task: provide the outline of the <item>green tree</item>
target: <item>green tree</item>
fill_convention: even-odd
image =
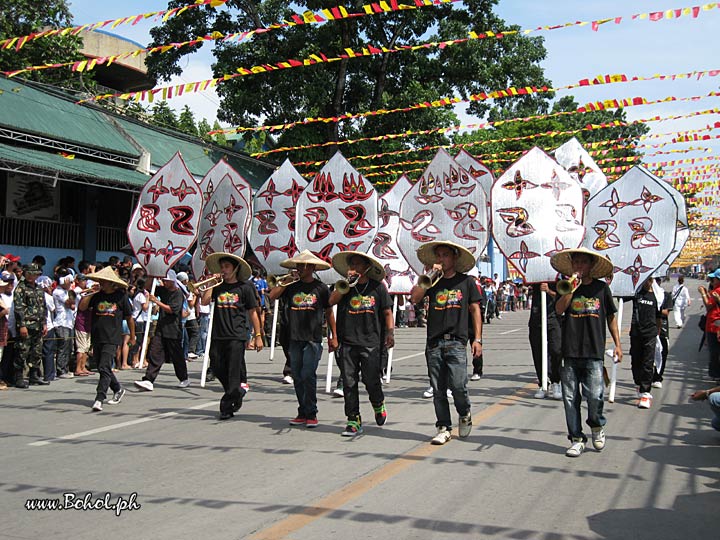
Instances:
[[[208,134],[212,129],[209,123],[206,118],[203,118],[198,124],[197,130],[200,137],[205,140],[208,141],[212,140],[212,137]]]
[[[185,105],[182,110],[178,120],[178,129],[182,132],[197,137],[198,135],[198,129],[195,123],[194,115],[192,111],[188,105]]]
[[[152,124],[169,129],[178,130],[179,124],[178,119],[174,111],[170,107],[167,102],[163,100],[154,105],[151,110],[152,115],[150,121]]]
[[[67,0],[46,0],[39,2],[35,0],[3,0],[0,12],[0,40],[28,35],[48,28],[62,28],[74,26]],[[82,44],[82,37],[68,35],[40,38],[29,42],[17,51],[13,48],[0,50],[0,70],[10,71],[48,63],[67,63],[84,59],[80,51]],[[21,77],[36,81],[81,90],[90,90],[94,87],[92,73],[75,73],[68,68],[40,70],[23,73]]]
[[[225,147],[229,146],[227,138],[224,134],[220,133],[211,137],[217,145]],[[223,129],[217,120],[216,120],[213,125],[212,131]]]
[[[511,86],[549,85],[538,63],[546,56],[542,38],[511,34],[501,39],[472,40],[460,45],[383,54],[235,78],[216,86],[221,99],[219,119],[230,124],[250,126],[294,122],[309,116],[335,116],[383,108],[395,108],[452,95],[466,95]],[[234,72],[237,68],[277,62],[291,58],[301,60],[319,52],[338,57],[347,47],[359,52],[366,45],[393,48],[426,42],[466,38],[469,30],[498,32],[514,29],[492,12],[498,0],[467,0],[460,4],[435,6],[330,22],[320,25],[300,25],[260,34],[245,42],[216,41],[214,45],[214,76]],[[290,3],[278,0],[229,0],[224,10],[213,10],[206,7],[187,11],[151,31],[155,44],[183,41],[215,31],[225,34],[262,28],[287,18],[294,12],[334,7],[336,0],[300,0]],[[424,130],[458,123],[453,110],[434,108],[338,123],[310,124],[283,131],[278,138],[278,147],[338,141],[347,138],[367,137],[412,130]],[[382,152],[410,147],[450,142],[444,135],[415,136],[341,147],[345,155]],[[162,81],[181,72],[181,58],[196,48],[178,49],[150,57],[147,62],[150,74]],[[546,98],[536,95],[517,99],[508,110],[537,112],[547,109]],[[324,149],[291,153],[292,160],[325,159],[337,149],[332,146]],[[475,114],[484,114],[489,106],[485,103],[475,103],[469,107]],[[346,5],[349,11],[360,12],[363,1],[355,0]],[[174,0],[168,3],[170,8],[185,5],[187,1]]]

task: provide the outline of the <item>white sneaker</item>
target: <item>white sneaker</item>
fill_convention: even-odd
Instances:
[[[282,378],[282,382],[285,384],[286,384],[290,385],[294,383],[294,381],[291,375],[287,375]]]
[[[426,398],[432,398],[434,394],[432,386],[431,385],[428,389],[423,392],[423,397]]]
[[[240,386],[241,389],[245,390],[246,393],[249,392],[250,388],[248,383],[241,383]]]
[[[191,353],[188,353],[188,359],[193,360],[198,358],[198,355],[193,352],[189,352]]]
[[[552,399],[557,400],[561,400],[563,399],[561,383],[553,383],[552,386]]]
[[[103,407],[102,406],[102,402],[98,400],[95,400],[92,406],[92,410],[96,412],[102,411]]]
[[[451,438],[451,432],[447,428],[443,426],[438,428],[438,431],[435,437],[431,440],[431,444],[436,445],[443,445],[448,442]]]
[[[471,377],[470,378],[471,381],[477,381],[482,379],[481,375],[477,373],[473,373]]]
[[[191,385],[189,379],[187,379],[178,383],[177,388],[186,388]]]
[[[568,457],[574,457],[572,458],[578,457],[582,454],[585,448],[585,444],[581,441],[575,441],[566,451],[565,455]]]
[[[652,382],[651,386],[654,388],[662,388],[663,386],[661,381],[654,381],[656,382]]]
[[[333,391],[333,397],[344,397],[344,393],[343,388],[340,387],[336,387]]]
[[[599,451],[603,449],[605,446],[606,441],[606,437],[603,429],[602,428],[592,431],[592,443],[594,448]]]
[[[139,381],[134,381],[135,386],[143,390],[148,391],[153,391],[154,387],[153,383],[147,380],[141,380]]]
[[[640,398],[638,402],[638,408],[645,409],[650,409],[652,404],[652,395],[649,393],[643,393]]]
[[[534,395],[535,400],[536,399],[543,399],[546,397],[546,393],[540,386],[540,389],[539,387]]]
[[[450,389],[447,389],[446,394],[448,398],[452,398],[453,397],[452,392]]]

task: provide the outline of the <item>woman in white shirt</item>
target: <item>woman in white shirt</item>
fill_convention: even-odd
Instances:
[[[131,348],[130,353],[131,362],[133,368],[139,368],[139,353],[142,346],[145,329],[148,319],[148,311],[149,303],[147,291],[145,289],[145,279],[139,278],[136,283],[136,292],[132,299],[132,316],[135,321],[135,330],[137,338],[135,345]]]

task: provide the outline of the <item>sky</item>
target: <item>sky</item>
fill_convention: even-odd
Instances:
[[[631,20],[630,15],[701,5],[690,0],[651,0],[647,1],[619,0],[586,1],[552,0],[500,0],[496,12],[509,23],[516,24],[525,29],[571,22],[623,17],[621,24],[607,23],[594,32],[587,26],[531,33],[544,38],[548,56],[542,65],[554,86],[573,84],[582,79],[608,74],[648,77],[657,74],[676,74],[697,71],[720,70],[716,41],[720,23],[720,8],[702,12],[696,20],[689,17],[654,22],[647,20]],[[653,100],[674,96],[678,98],[705,95],[709,92],[720,90],[720,75],[713,77],[667,81],[646,81],[589,87],[558,93],[558,97],[570,94],[580,103],[617,98],[642,97]],[[165,9],[168,3],[163,0],[125,0],[118,3],[94,0],[68,0],[75,24],[83,24]],[[720,107],[719,98],[714,97],[691,102],[675,102],[627,108],[627,117],[632,120],[661,116],[667,117]],[[207,118],[212,124],[220,101],[214,93],[205,92],[171,99],[168,104],[178,109],[188,104],[195,113],[196,119]],[[200,53],[186,58],[182,77],[174,80],[173,84],[212,78],[210,48],[208,44]],[[669,133],[700,128],[720,120],[718,114],[697,116],[693,118],[648,123],[652,133]],[[720,155],[720,142],[705,141],[664,147],[658,150],[686,149],[692,146],[710,148],[707,152],[694,151],[646,158],[649,162],[705,156]],[[122,25],[112,32],[144,44],[149,42],[149,30],[154,24],[151,19],[134,26]],[[460,112],[463,124],[482,121]],[[647,141],[651,144],[668,141],[670,137]],[[720,135],[720,130],[714,130],[710,135]],[[344,5],[343,0],[338,0],[337,5]]]

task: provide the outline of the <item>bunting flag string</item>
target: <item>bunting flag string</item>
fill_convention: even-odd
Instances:
[[[270,32],[278,29],[307,24],[325,23],[331,20],[336,20],[361,17],[378,13],[383,13],[416,9],[429,6],[454,3],[462,0],[414,0],[414,4],[399,4],[394,0],[389,5],[385,2],[369,4],[362,6],[363,12],[351,13],[341,6],[321,10],[325,18],[317,13],[307,11],[301,14],[293,14],[289,20],[285,20],[281,23],[274,23],[266,27],[252,30],[227,34],[216,32],[184,42],[171,43],[148,48],[139,49],[111,56],[101,57],[81,61],[30,66],[18,70],[0,72],[10,77],[27,72],[65,67],[72,67],[72,71],[80,72],[93,70],[98,65],[109,64],[128,58],[135,57],[144,53],[148,54],[163,53],[173,49],[178,49],[199,44],[210,41],[239,42],[259,34]]]
[[[338,141],[276,148],[268,151],[252,153],[251,157],[262,157],[271,154],[305,149],[356,144],[362,142],[396,139],[412,136],[466,130],[475,131],[493,125],[498,125],[498,122],[484,122],[477,124],[468,124],[445,127],[433,128],[427,130],[415,131],[406,130],[405,132]],[[635,98],[638,103],[624,105],[622,108],[655,104],[671,101],[696,101],[710,97],[720,97],[720,92],[711,92],[705,96],[696,96],[685,98],[670,97],[651,101],[644,98]],[[628,125],[638,123],[646,123],[654,121],[663,121],[696,116],[702,114],[717,114],[720,109],[712,109],[704,111],[698,111],[684,115],[679,115],[672,117],[663,117],[657,116],[650,118],[621,125]],[[505,142],[524,139],[509,138],[507,139],[494,140],[491,142]],[[473,144],[488,144],[484,141],[479,141]],[[577,110],[587,108],[587,105]]]
[[[116,19],[86,24],[78,26],[58,29],[50,29],[26,35],[7,38],[0,41],[0,49],[8,50],[13,49],[17,52],[28,43],[41,38],[45,38],[53,36],[58,36],[77,35],[84,31],[90,31],[108,27],[113,29],[126,24],[135,25],[143,20],[152,19],[160,19],[164,22],[173,17],[179,15],[189,9],[195,8],[207,5],[213,8],[219,7],[225,4],[228,0],[196,0],[194,4],[171,9],[128,16]]]
[[[707,70],[667,75],[655,74],[651,76],[629,76],[624,74],[610,75],[600,75],[593,79],[583,79],[576,83],[552,88],[544,87],[526,87],[520,88],[512,87],[502,90],[497,90],[486,93],[474,94],[465,99],[457,97],[445,97],[437,100],[421,102],[405,107],[390,109],[382,109],[352,114],[349,113],[334,117],[308,117],[301,121],[265,126],[225,128],[211,131],[208,135],[227,134],[233,134],[245,132],[269,131],[273,132],[289,129],[295,126],[321,122],[326,123],[336,123],[341,121],[389,114],[410,112],[415,110],[449,106],[466,103],[541,93],[554,93],[589,86],[658,80],[667,81],[675,81],[679,79],[700,79],[705,76],[714,77],[720,75],[720,70]],[[560,113],[568,114],[568,110]]]
[[[331,57],[324,53],[313,53],[301,60],[289,59],[271,64],[267,63],[254,66],[250,68],[242,67],[236,69],[236,73],[226,74],[210,80],[193,82],[166,87],[157,87],[149,91],[97,95],[84,101],[95,101],[118,98],[126,100],[152,101],[155,95],[161,93],[169,99],[174,95],[203,90],[223,82],[239,77],[274,71],[315,65],[372,56],[439,48],[440,49],[474,40],[493,38],[499,39],[512,34],[525,34],[539,30],[551,30],[591,24],[594,31],[602,24],[610,22],[621,23],[624,17],[616,17],[591,22],[577,22],[538,28],[534,30],[512,30],[500,32],[487,31],[480,33],[470,30],[465,38],[435,42],[429,42],[413,45],[402,45],[392,48],[382,46],[378,47],[368,44],[358,51],[346,47],[344,54]],[[661,12],[632,15],[630,20],[647,20],[656,21],[664,19],[675,19],[686,16],[697,18],[701,12],[714,10],[720,7],[720,3],[711,3],[700,6],[674,9]]]

